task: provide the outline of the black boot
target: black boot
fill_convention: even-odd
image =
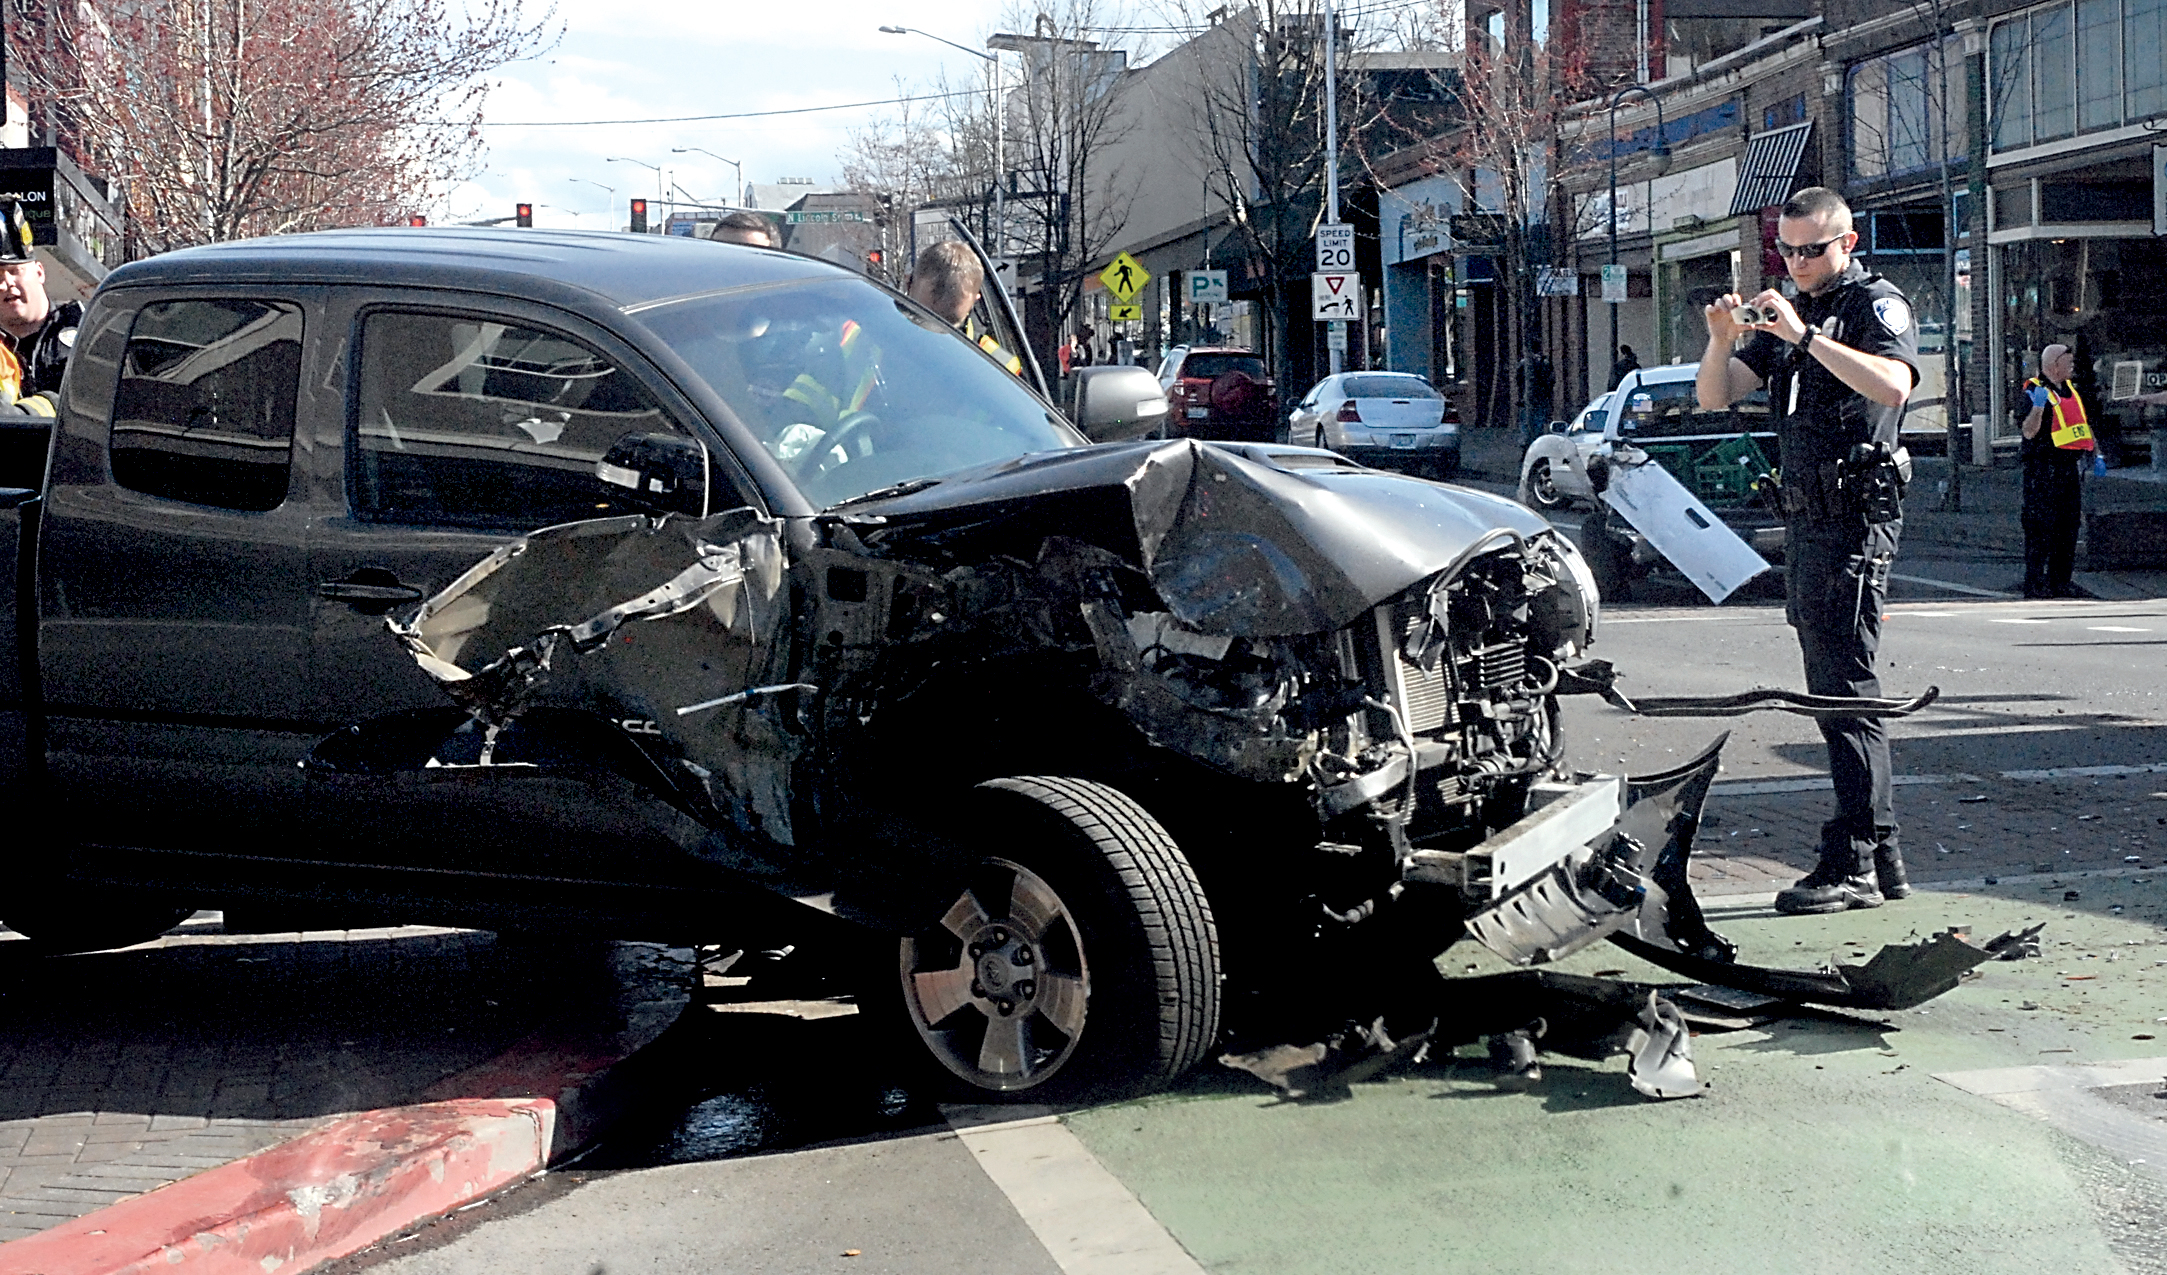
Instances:
[[[1874,852],[1875,874],[1880,894],[1887,900],[1902,900],[1913,892],[1908,882],[1900,848],[1892,844],[1878,844]]]
[[[1812,873],[1776,895],[1774,906],[1779,913],[1789,915],[1824,914],[1881,906],[1883,899],[1868,859],[1871,853],[1853,845],[1834,847],[1823,844],[1819,865]]]

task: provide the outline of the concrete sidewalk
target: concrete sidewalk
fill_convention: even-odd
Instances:
[[[223,1167],[318,1134],[352,1145],[372,1117],[469,1100],[540,1100],[533,1111],[440,1108],[432,1116],[443,1138],[464,1145],[493,1119],[540,1132],[536,1164],[588,1137],[611,1099],[599,1079],[673,1022],[690,997],[689,953],[636,944],[518,944],[487,933],[418,927],[304,934],[226,935],[217,913],[201,913],[161,940],[121,951],[48,958],[31,957],[23,940],[0,929],[0,1271],[11,1271],[63,1230],[108,1237],[177,1190],[189,1198],[190,1225],[209,1232],[225,1202],[202,1193],[247,1193],[217,1177]],[[388,1172],[388,1163],[350,1145],[316,1149],[316,1158],[361,1156],[354,1173]],[[27,1269],[55,1270],[48,1253]]]

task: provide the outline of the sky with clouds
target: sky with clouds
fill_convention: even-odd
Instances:
[[[916,27],[976,49],[998,28],[1005,0],[830,0],[796,5],[769,0],[693,0],[687,3],[587,0],[559,5],[563,39],[541,57],[503,69],[488,100],[484,170],[431,209],[432,221],[459,221],[509,215],[516,201],[534,202],[538,226],[622,227],[632,195],[657,196],[658,166],[685,192],[704,200],[726,201],[738,179],[731,165],[701,153],[673,154],[673,147],[700,148],[739,162],[749,183],[804,176],[826,185],[838,179],[848,132],[893,108],[866,108],[749,119],[562,127],[519,126],[521,122],[650,119],[797,108],[893,98],[899,79],[907,90],[930,92],[943,71],[956,87],[982,82],[983,64],[974,57],[918,35],[882,34],[880,25]]]

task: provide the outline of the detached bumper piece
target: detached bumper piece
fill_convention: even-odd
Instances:
[[[1726,734],[1679,769],[1625,781],[1626,807],[1613,826],[1586,844],[1574,847],[1467,918],[1466,930],[1489,949],[1518,966],[1555,962],[1604,938],[1648,962],[1694,980],[1795,1002],[1856,1009],[1892,1011],[1915,1007],[1955,987],[1968,970],[2036,943],[2041,926],[1980,944],[1955,931],[1939,933],[1924,942],[1886,946],[1865,964],[1808,971],[1757,967],[1737,962],[1735,945],[1709,929],[1687,878],[1686,865]]]
[[[1782,711],[1817,718],[1883,718],[1909,716],[1937,701],[1940,688],[1934,686],[1909,699],[1827,696],[1763,687],[1723,696],[1628,697],[1617,688],[1617,671],[1608,661],[1590,660],[1575,668],[1562,670],[1554,691],[1559,695],[1593,694],[1622,711],[1649,717],[1708,717],[1737,716],[1760,710]]]

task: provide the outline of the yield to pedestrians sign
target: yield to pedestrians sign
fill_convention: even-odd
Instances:
[[[1362,318],[1361,308],[1362,284],[1360,276],[1352,273],[1312,273],[1312,310],[1314,320],[1358,320]]]
[[[1131,303],[1153,276],[1144,266],[1124,250],[1117,254],[1109,265],[1099,276],[1106,289],[1125,305]]]

